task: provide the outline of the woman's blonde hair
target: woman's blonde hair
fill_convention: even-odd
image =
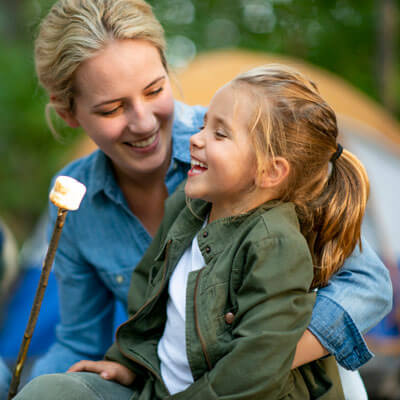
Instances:
[[[250,124],[249,131],[255,148],[259,174],[277,155],[285,158],[290,163],[290,171],[281,193],[281,200],[294,202],[298,214],[302,232],[306,238],[314,260],[314,274],[313,287],[325,285],[334,272],[338,270],[360,241],[361,224],[369,193],[369,182],[365,169],[357,158],[346,149],[335,161],[338,148],[337,139],[338,131],[335,113],[332,109],[321,97],[315,84],[296,71],[286,66],[274,64],[256,68],[242,74],[233,80],[232,86],[240,90],[246,88],[255,105],[254,117]]]
[[[47,110],[52,106],[61,111],[73,111],[74,88],[73,83],[74,74],[79,65],[105,47],[111,40],[134,39],[145,39],[158,49],[163,65],[167,70],[167,65],[165,57],[165,41],[163,28],[152,12],[151,6],[142,0],[59,0],[52,7],[41,23],[35,43],[35,57],[36,71],[40,82],[47,92],[52,95]]]

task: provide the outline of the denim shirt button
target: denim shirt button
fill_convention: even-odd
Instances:
[[[122,284],[124,280],[124,277],[121,275],[117,275],[116,278],[116,280],[118,284]]]

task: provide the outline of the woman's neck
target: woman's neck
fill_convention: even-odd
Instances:
[[[151,236],[155,235],[162,220],[164,213],[164,202],[168,196],[168,191],[165,182],[165,174],[163,170],[161,173],[154,174],[149,174],[148,176],[140,177],[139,176],[132,178],[122,173],[116,173],[116,178],[119,185],[129,207],[132,212],[141,222]]]

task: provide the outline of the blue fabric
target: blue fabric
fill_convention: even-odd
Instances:
[[[0,400],[6,399],[6,395],[8,392],[9,387],[11,380],[11,373],[8,368],[4,362],[0,357]]]
[[[118,299],[126,308],[127,297],[131,273],[147,248],[151,241],[151,237],[137,218],[130,210],[114,176],[109,159],[99,150],[91,155],[75,162],[63,169],[59,174],[73,176],[87,186],[87,193],[78,211],[68,213],[56,256],[54,269],[58,282],[60,301],[60,322],[56,329],[57,340],[46,355],[37,362],[33,372],[34,376],[52,372],[63,372],[73,363],[81,359],[101,359],[113,340],[113,319],[115,307],[114,299]],[[177,102],[175,106],[175,115],[172,138],[172,157],[165,181],[169,193],[173,192],[186,176],[190,166],[189,137],[199,129],[203,122],[204,107],[190,107]],[[50,206],[50,230],[54,224],[56,213],[55,207]]]
[[[91,155],[67,166],[60,174],[73,176],[87,185],[87,193],[78,212],[69,212],[55,261],[55,271],[58,281],[61,310],[59,323],[56,330],[56,341],[49,350],[35,365],[32,376],[64,371],[73,363],[82,359],[101,359],[113,339],[113,321],[116,307],[115,299],[119,300],[117,320],[125,319],[124,311],[131,274],[152,239],[140,222],[131,212],[115,180],[107,157],[99,150]],[[391,286],[387,270],[364,240],[364,253],[356,251],[328,286],[319,291],[310,328],[326,348],[332,352],[344,367],[354,369],[371,357],[360,333],[370,328],[390,310],[392,298]],[[173,192],[178,184],[185,178],[190,163],[188,138],[203,124],[204,107],[188,107],[177,102],[175,112],[172,159],[166,177],[166,183],[169,193]],[[52,230],[55,218],[55,209],[51,206],[51,221],[49,226]],[[49,334],[43,341],[48,345],[53,341]],[[44,302],[56,304],[56,294],[52,298]],[[55,311],[53,322],[59,318]],[[45,336],[37,332],[40,339]],[[357,349],[353,355],[350,349]]]
[[[14,295],[11,298],[5,309],[5,318],[0,331],[0,355],[6,359],[13,360],[16,358],[29,317],[31,308],[40,276],[40,269],[32,268],[23,272],[15,289]],[[58,302],[57,289],[54,274],[50,274],[48,286],[45,293],[42,305],[29,349],[28,356],[37,356],[42,354],[48,349],[48,342],[53,342],[55,338],[54,326],[58,323],[59,319],[58,314]]]
[[[393,293],[389,273],[367,242],[363,240],[363,252],[357,247],[351,256],[346,261],[341,270],[332,278],[327,286],[319,290],[309,329],[315,335],[328,351],[335,355],[336,359],[344,368],[353,370],[358,368],[371,358],[372,354],[368,349],[361,334],[366,332],[377,324],[392,308],[392,297]]]

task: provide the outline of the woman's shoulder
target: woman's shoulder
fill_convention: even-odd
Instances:
[[[191,106],[181,102],[175,101],[174,105],[175,109],[174,114],[173,135],[179,135],[183,133],[186,133],[190,135],[197,132],[202,125],[205,112],[206,112],[207,108],[199,105]]]

